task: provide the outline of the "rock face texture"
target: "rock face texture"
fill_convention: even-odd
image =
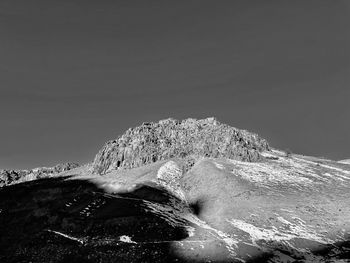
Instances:
[[[66,171],[76,168],[80,165],[76,163],[65,163],[63,164],[57,164],[56,166],[52,167],[43,167],[35,168],[31,170],[0,170],[0,187],[13,184],[16,183],[33,180],[55,175],[60,173]]]
[[[120,168],[133,168],[154,162],[174,158],[186,158],[190,164],[201,157],[224,158],[246,161],[256,161],[262,158],[259,152],[270,149],[266,140],[261,138],[256,134],[234,128],[219,122],[214,118],[208,118],[203,120],[189,119],[181,121],[170,119],[163,120],[156,123],[143,123],[141,126],[127,130],[124,134],[117,139],[107,142],[95,157],[92,166],[92,172],[102,174]]]

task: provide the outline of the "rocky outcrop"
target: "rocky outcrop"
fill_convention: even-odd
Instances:
[[[57,164],[56,166],[52,167],[43,167],[35,168],[31,170],[0,170],[0,187],[13,184],[16,183],[28,181],[42,178],[55,175],[75,168],[79,166],[79,164],[75,163],[65,163],[61,164]]]
[[[30,171],[24,170],[0,170],[0,187],[12,184],[15,182],[19,181],[22,178],[26,176],[29,172]]]
[[[166,189],[175,196],[179,198],[181,200],[185,200],[185,196],[181,188],[180,184],[180,180],[183,174],[183,170],[180,166],[180,165],[173,161],[169,161],[160,167],[157,173],[157,183],[164,187]]]
[[[92,166],[92,172],[96,173],[103,174],[109,171],[121,168],[132,168],[141,166],[149,163],[172,158],[179,158],[188,159],[188,164],[201,157],[226,158],[245,161],[256,161],[262,158],[259,152],[270,149],[266,140],[253,133],[235,128],[219,122],[214,118],[208,118],[203,120],[189,119],[181,121],[173,119],[162,120],[157,123],[144,123],[140,126],[128,130],[121,136],[118,139],[107,142],[95,157]]]

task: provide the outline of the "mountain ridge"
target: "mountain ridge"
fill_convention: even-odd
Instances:
[[[70,162],[59,164],[52,167],[39,167],[28,170],[12,169],[4,169],[0,170],[0,187],[16,183],[34,180],[36,179],[45,178],[57,175],[64,172],[74,169],[80,166],[79,164]]]
[[[180,121],[172,118],[162,120],[158,122],[154,122],[144,123],[137,127],[129,129],[115,140],[108,141],[97,154],[92,164],[92,172],[102,174],[115,169],[123,169],[133,168],[150,163],[171,158],[183,158],[188,160],[190,166],[194,164],[200,157],[227,158],[248,161],[258,161],[261,157],[260,152],[269,149],[268,142],[254,133],[238,129],[225,124],[220,123],[217,119],[211,117],[204,119],[195,119],[191,118]]]

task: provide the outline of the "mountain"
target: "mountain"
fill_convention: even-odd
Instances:
[[[219,122],[214,118],[208,118],[203,120],[189,119],[181,121],[170,119],[163,120],[156,123],[143,123],[141,126],[127,130],[124,134],[117,139],[107,142],[95,157],[92,167],[92,172],[103,174],[112,170],[123,168],[133,168],[161,160],[177,157],[185,159],[191,164],[195,163],[198,159],[203,157],[224,158],[247,161],[258,161],[261,157],[259,152],[269,149],[267,141],[252,133],[234,128]]]
[[[106,143],[89,165],[78,167],[52,177],[15,184],[0,189],[0,262],[227,262],[350,262],[350,168],[348,164],[330,160],[284,152],[273,148],[262,138],[255,134],[225,125],[212,118],[201,120],[189,119],[182,121],[170,119],[154,123],[145,123]]]
[[[75,168],[79,167],[79,164],[75,163],[64,163],[62,164],[57,164],[56,166],[52,167],[40,167],[29,170],[0,170],[0,187],[17,183],[43,178],[47,178],[48,177],[57,175]]]

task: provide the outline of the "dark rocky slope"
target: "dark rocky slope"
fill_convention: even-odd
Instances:
[[[79,263],[86,262],[106,262],[110,263],[119,262],[180,262],[178,257],[172,252],[170,247],[171,243],[180,241],[188,236],[186,225],[173,224],[152,211],[147,205],[152,204],[162,205],[168,203],[175,204],[179,201],[163,190],[147,186],[141,186],[133,191],[123,195],[109,195],[97,185],[86,180],[70,180],[64,177],[59,178],[46,178],[0,188],[0,262],[4,263],[31,262],[63,262]]]
[[[133,168],[161,160],[173,158],[183,158],[187,159],[190,165],[201,157],[226,158],[247,161],[258,161],[261,157],[260,152],[269,149],[267,141],[255,134],[244,130],[240,130],[218,122],[214,117],[201,120],[191,119],[180,121],[173,119],[162,120],[157,123],[143,123],[141,126],[127,130],[124,134],[117,139],[107,142],[96,156],[92,165],[92,172],[102,174],[120,168]]]

